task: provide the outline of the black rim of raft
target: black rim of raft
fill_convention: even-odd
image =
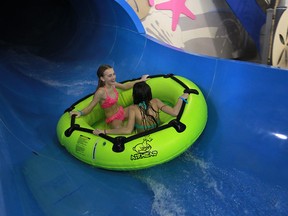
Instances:
[[[125,143],[130,142],[130,141],[140,137],[144,136],[166,129],[170,127],[174,127],[177,132],[179,133],[183,132],[186,128],[186,125],[181,122],[180,120],[182,116],[186,103],[182,102],[181,108],[178,115],[177,114],[176,118],[167,123],[156,128],[135,134],[127,137],[123,136],[112,137],[106,134],[101,134],[97,135],[113,143],[112,151],[117,152],[123,152],[125,148]],[[158,78],[156,77],[170,78],[182,86],[184,89],[183,93],[194,94],[199,95],[199,94],[198,90],[194,89],[189,89],[185,83],[184,83],[172,74],[167,74],[165,75],[161,74],[159,75],[153,75],[148,77],[151,78]],[[72,115],[71,118],[70,126],[65,132],[65,136],[68,137],[76,130],[93,134],[93,130],[88,128],[81,127],[79,124],[75,124],[75,121],[76,115]],[[67,112],[74,110],[76,104],[77,104],[89,97],[93,95],[95,93],[92,93],[72,104],[68,109],[66,109],[64,113]],[[137,79],[133,79],[131,80],[124,81],[124,82],[133,81]]]

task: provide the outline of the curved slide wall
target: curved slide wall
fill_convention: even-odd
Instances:
[[[1,215],[166,215],[283,215],[287,214],[288,175],[285,168],[288,163],[287,119],[288,101],[286,100],[288,79],[287,71],[261,65],[188,54],[158,43],[146,37],[142,27],[136,16],[124,1],[100,0],[86,1],[46,1],[46,5],[25,5],[26,12],[16,16],[0,15],[15,26],[1,26],[7,37],[1,38],[0,61],[1,126],[0,171],[0,211]],[[198,141],[182,156],[168,163],[150,169],[126,173],[113,172],[92,168],[75,159],[59,146],[56,137],[55,128],[59,117],[70,104],[94,90],[96,85],[95,70],[103,62],[114,66],[119,81],[137,77],[143,74],[173,73],[185,76],[192,80],[202,89],[207,101],[209,112],[207,127]],[[7,5],[4,9],[13,14],[14,5]],[[33,32],[35,25],[42,30]],[[24,22],[25,17],[32,22]]]

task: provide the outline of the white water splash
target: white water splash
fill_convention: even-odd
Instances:
[[[154,198],[152,206],[151,214],[155,214],[162,216],[184,216],[185,214],[185,210],[181,204],[180,202],[173,193],[173,192],[168,189],[165,185],[160,183],[156,181],[151,178],[145,178],[144,181],[153,192],[154,194]]]

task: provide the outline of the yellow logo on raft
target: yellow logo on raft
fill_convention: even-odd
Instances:
[[[149,134],[147,137],[144,137],[142,142],[137,144],[132,148],[134,150],[132,151],[138,152],[135,154],[130,156],[130,160],[137,160],[146,158],[153,157],[157,156],[158,152],[157,150],[152,150],[151,151],[152,147],[149,143],[153,140],[150,136]]]

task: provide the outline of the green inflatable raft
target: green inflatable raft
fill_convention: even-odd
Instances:
[[[170,74],[151,76],[147,82],[151,87],[153,96],[172,106],[176,103],[180,95],[184,92],[190,93],[186,103],[183,102],[181,109],[177,117],[173,117],[161,111],[160,116],[161,123],[159,127],[151,130],[136,134],[126,135],[109,135],[101,134],[97,136],[92,133],[94,128],[107,129],[108,125],[105,122],[104,112],[98,104],[90,114],[76,118],[68,113],[72,110],[81,110],[87,106],[92,99],[94,93],[89,95],[78,101],[65,111],[59,120],[57,126],[57,134],[60,144],[66,148],[68,152],[80,160],[95,167],[111,170],[117,170],[121,171],[143,169],[164,163],[178,156],[190,147],[194,143],[204,130],[207,120],[207,107],[205,99],[200,89],[191,81],[183,77]],[[119,90],[119,104],[126,107],[132,104],[132,89],[125,91]]]

